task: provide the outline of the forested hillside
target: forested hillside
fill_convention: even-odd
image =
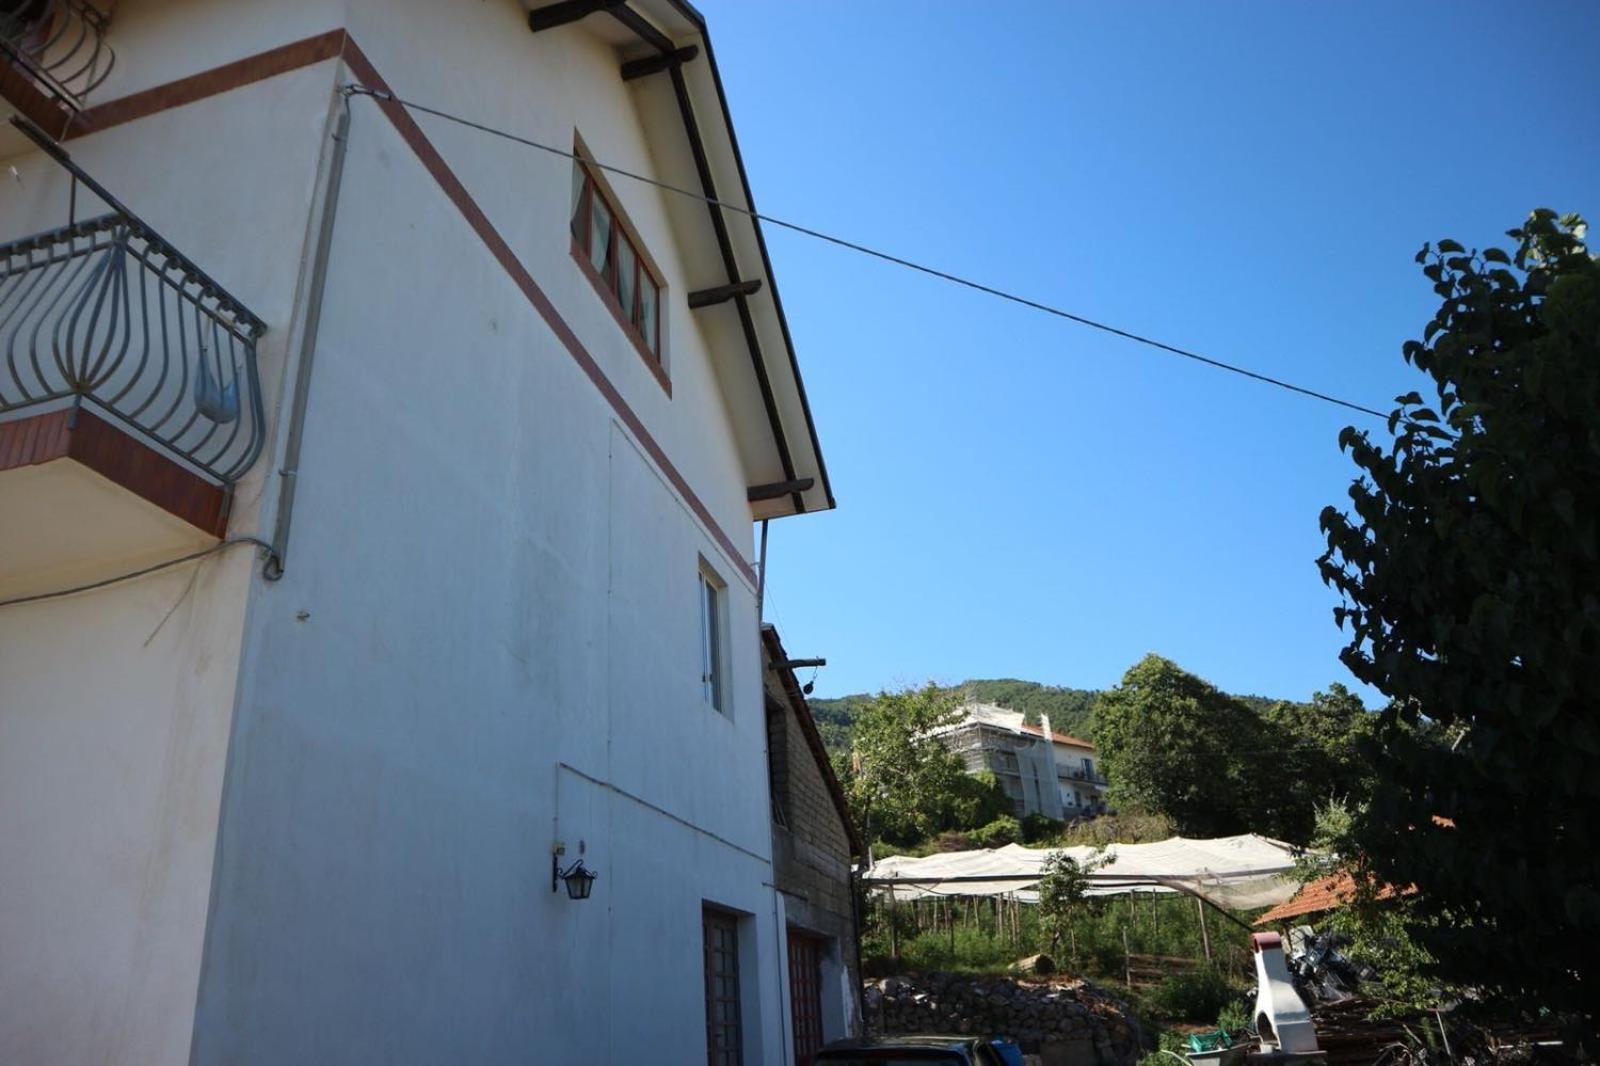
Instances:
[[[960,694],[962,700],[989,703],[1026,714],[1027,722],[1037,724],[1043,716],[1048,716],[1055,731],[1093,740],[1093,707],[1101,691],[1052,686],[1018,679],[974,679],[949,687],[946,691]],[[858,709],[871,696],[865,693],[830,699],[812,698],[809,703],[824,740],[830,750],[841,751],[848,749],[852,726]],[[1233,698],[1262,714],[1277,701],[1261,696],[1244,695]]]

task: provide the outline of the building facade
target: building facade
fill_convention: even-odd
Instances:
[[[776,888],[753,522],[829,508],[833,502],[760,231],[749,215],[616,175],[609,164],[745,208],[751,201],[704,21],[682,0],[451,3],[422,0],[42,0],[0,6],[0,94],[32,127],[0,126],[0,812],[0,1062],[54,1063],[790,1062],[786,896]],[[543,152],[406,106],[409,100],[570,153]]]
[[[1089,741],[1052,731],[1047,718],[1039,725],[1026,723],[1024,714],[990,704],[972,703],[961,706],[961,721],[938,731],[938,738],[961,757],[969,773],[991,772],[1012,802],[1017,818],[1038,814],[1059,821],[1105,813],[1107,780],[1097,767],[1095,746]]]
[[[849,807],[790,661],[774,626],[762,627],[766,669],[766,698],[775,882],[784,902],[789,962],[790,1027],[797,1066],[804,1066],[825,1043],[862,1034],[858,902],[852,878],[852,862],[866,854],[850,818]]]

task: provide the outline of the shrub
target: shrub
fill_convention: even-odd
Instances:
[[[1031,844],[1058,838],[1065,823],[1039,814],[1028,814],[1021,822],[1021,830],[1023,842]]]
[[[1222,1008],[1217,1017],[1217,1027],[1230,1033],[1237,1033],[1250,1027],[1253,1021],[1253,1001],[1243,993],[1238,993]]]
[[[1207,967],[1190,972],[1170,975],[1149,991],[1147,998],[1152,1008],[1162,1017],[1203,1025],[1212,1023],[1233,1000],[1234,994],[1220,974],[1214,969]]]
[[[1003,938],[990,935],[981,930],[958,928],[953,939],[948,931],[940,930],[925,932],[900,945],[904,967],[911,970],[934,970],[989,973],[1004,972],[1017,955],[1017,950]]]
[[[1017,842],[1021,838],[1022,828],[1017,819],[1008,815],[1004,815],[969,833],[970,841],[977,847],[988,848],[997,847]]]

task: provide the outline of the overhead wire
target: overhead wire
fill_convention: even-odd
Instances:
[[[1390,418],[1388,413],[1123,328],[854,241],[614,165],[510,131],[359,84],[345,85],[346,94],[364,95],[557,156],[742,215],[770,226],[781,228],[1093,329],[1268,385],[1380,419]]]
[[[63,589],[0,600],[0,608],[51,600],[94,590],[134,579],[207,557],[239,544],[253,544],[271,553],[273,546],[253,536],[240,536],[221,541],[211,547],[135,570],[99,580]]]

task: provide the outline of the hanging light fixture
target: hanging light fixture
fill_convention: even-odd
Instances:
[[[570,899],[581,900],[589,898],[594,883],[598,875],[585,866],[583,860],[584,843],[580,841],[579,847],[580,857],[564,870],[561,866],[560,858],[565,852],[564,845],[558,844],[553,848],[552,859],[552,892],[558,891],[560,884],[564,883]]]

